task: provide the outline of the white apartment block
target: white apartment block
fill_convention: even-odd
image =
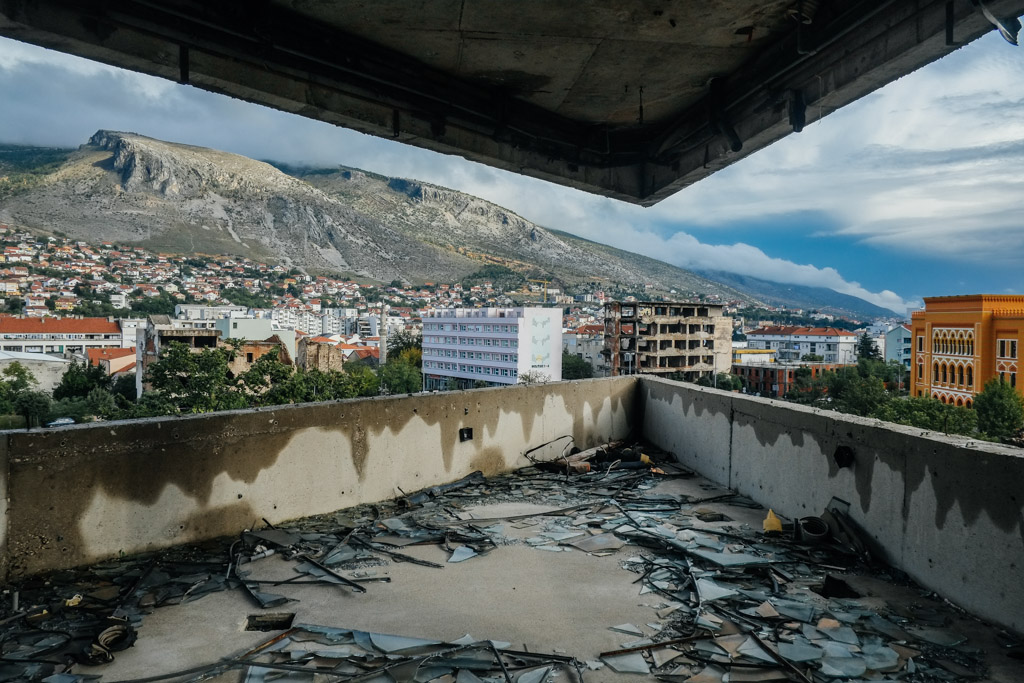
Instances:
[[[425,391],[450,388],[452,381],[460,388],[469,388],[481,382],[491,386],[515,384],[527,373],[544,381],[561,381],[562,313],[561,308],[519,307],[519,308],[439,309],[423,312],[423,387]]]
[[[853,364],[857,362],[856,352],[857,336],[851,332],[831,327],[816,328],[789,326],[775,326],[756,329],[747,333],[748,349],[774,350],[779,363],[800,362],[805,355],[811,354],[823,357],[821,362],[840,364]]]

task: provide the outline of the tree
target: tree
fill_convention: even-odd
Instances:
[[[352,398],[362,396],[373,396],[379,394],[379,376],[368,366],[357,359],[346,363],[343,367],[343,379],[336,391],[336,398]]]
[[[387,353],[389,358],[397,357],[406,350],[415,349],[422,352],[422,337],[408,330],[401,330],[388,338],[387,349]]]
[[[878,406],[870,413],[870,417],[890,422],[951,434],[969,435],[977,431],[978,415],[974,410],[943,403],[936,399],[928,397],[912,397],[900,399],[895,399]]]
[[[866,331],[859,337],[857,344],[856,351],[858,358],[865,359],[881,360],[881,355],[875,342]]]
[[[593,375],[593,369],[591,365],[577,355],[563,351],[562,358],[562,379],[566,380],[591,378]]]
[[[53,390],[53,399],[58,401],[67,398],[84,398],[97,388],[108,390],[112,380],[101,367],[73,361],[64,372],[59,383]]]
[[[161,291],[157,296],[153,297],[144,296],[140,299],[131,301],[131,311],[138,313],[142,313],[148,315],[160,314],[173,315],[175,307],[178,303],[178,300],[165,291]],[[141,295],[140,290],[135,290],[133,296]]]
[[[279,405],[302,401],[304,397],[303,383],[293,381],[294,368],[281,362],[279,357],[280,351],[279,347],[275,347],[252,363],[249,369],[242,373],[238,378],[239,389],[245,394],[246,403],[251,406]]]
[[[1014,387],[997,377],[987,382],[984,386],[983,391],[975,397],[974,409],[977,413],[979,431],[990,437],[1002,440],[1015,436],[1024,426],[1024,401]]]
[[[136,379],[134,375],[129,374],[125,374],[114,379],[109,390],[116,398],[119,397],[125,401],[132,403],[136,401],[137,394],[136,387]]]
[[[418,368],[413,364],[396,359],[385,364],[378,371],[381,393],[394,394],[412,393],[422,390],[422,377]]]
[[[181,413],[198,413],[247,407],[246,397],[236,390],[229,378],[228,364],[232,355],[232,350],[223,348],[204,348],[200,353],[193,353],[187,345],[172,341],[162,353],[160,359],[149,367],[146,377],[153,388],[175,405]]]
[[[518,375],[518,383],[526,385],[544,383],[550,380],[548,375],[539,371],[528,371]]]
[[[824,357],[822,355],[809,353],[803,355],[800,360],[803,362],[820,362],[824,361]]]
[[[400,350],[396,359],[414,366],[419,369],[422,368],[422,349],[411,347]],[[393,357],[390,355],[389,359]]]
[[[51,400],[49,395],[41,391],[23,391],[15,397],[14,406],[17,413],[25,418],[27,428],[38,427],[50,413],[51,405]]]
[[[9,414],[17,412],[15,402],[20,395],[34,388],[38,383],[35,377],[26,367],[16,361],[11,363],[0,372],[0,412]]]

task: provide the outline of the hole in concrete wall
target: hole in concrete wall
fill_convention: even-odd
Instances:
[[[855,454],[852,448],[844,445],[839,445],[833,454],[833,459],[837,466],[841,468],[847,468],[853,466],[855,459]]]
[[[290,628],[295,617],[295,613],[271,613],[267,614],[262,614],[248,615],[245,627],[245,631],[254,631],[265,632],[283,630]]]
[[[464,442],[473,439],[473,428],[461,428],[459,431],[459,438],[460,442]]]

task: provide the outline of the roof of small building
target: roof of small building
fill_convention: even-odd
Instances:
[[[840,336],[857,337],[854,333],[834,327],[812,327],[790,326],[769,326],[749,331],[748,335],[758,334],[763,335],[792,336]]]
[[[136,350],[134,346],[129,348],[88,348],[86,350],[90,365],[99,365],[101,360],[108,360],[126,357],[127,356],[136,356]]]
[[[49,362],[62,363],[66,364],[71,362],[70,360],[63,358],[42,353],[19,352],[11,351],[0,351],[0,362],[5,361],[32,362]]]
[[[27,318],[12,316],[0,316],[0,333],[26,333],[35,334],[58,333],[90,333],[117,334],[121,332],[118,324],[110,319],[97,317],[87,318],[58,318],[54,317],[34,318]]]

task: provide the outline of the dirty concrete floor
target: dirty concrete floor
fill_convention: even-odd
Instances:
[[[474,638],[508,641],[513,649],[571,655],[582,661],[597,661],[601,652],[618,649],[640,637],[610,630],[611,625],[635,624],[645,637],[657,637],[658,609],[665,607],[666,598],[654,592],[643,593],[637,574],[621,567],[624,559],[650,552],[631,543],[604,557],[572,549],[546,553],[524,542],[540,529],[541,516],[502,527],[505,541],[489,552],[459,563],[447,563],[449,553],[436,545],[411,545],[400,549],[410,556],[442,564],[443,569],[390,561],[360,568],[370,578],[390,578],[390,582],[365,582],[366,593],[357,594],[337,585],[284,585],[265,588],[294,600],[265,612],[292,612],[296,622],[450,641],[470,633]],[[102,675],[102,681],[123,681],[163,674],[241,654],[276,634],[244,630],[247,617],[262,612],[240,589],[212,593],[194,602],[159,608],[144,617],[136,646],[118,653],[111,664],[76,668],[76,672]],[[920,588],[871,576],[843,575],[861,595],[860,602],[867,608],[911,613],[922,606],[941,611],[944,628],[969,635],[969,648],[983,650],[987,682],[1012,683],[1024,680],[1024,662],[1007,657],[996,630],[927,596]],[[727,518],[716,522],[694,519],[692,528],[709,531],[760,529],[766,511],[732,503],[729,499],[692,505],[692,510],[712,520],[718,512]],[[463,506],[461,516],[483,519],[540,513],[555,508],[551,503],[496,498],[494,503]],[[645,493],[675,495],[690,500],[708,500],[730,492],[699,477],[666,479]],[[295,562],[276,555],[251,563],[252,577],[269,581],[295,578]],[[620,681],[636,677],[603,669],[584,672],[587,682]],[[244,681],[244,673],[238,670],[222,674],[215,680]],[[918,682],[942,679],[908,676],[904,680]],[[944,680],[968,680],[954,676]]]

